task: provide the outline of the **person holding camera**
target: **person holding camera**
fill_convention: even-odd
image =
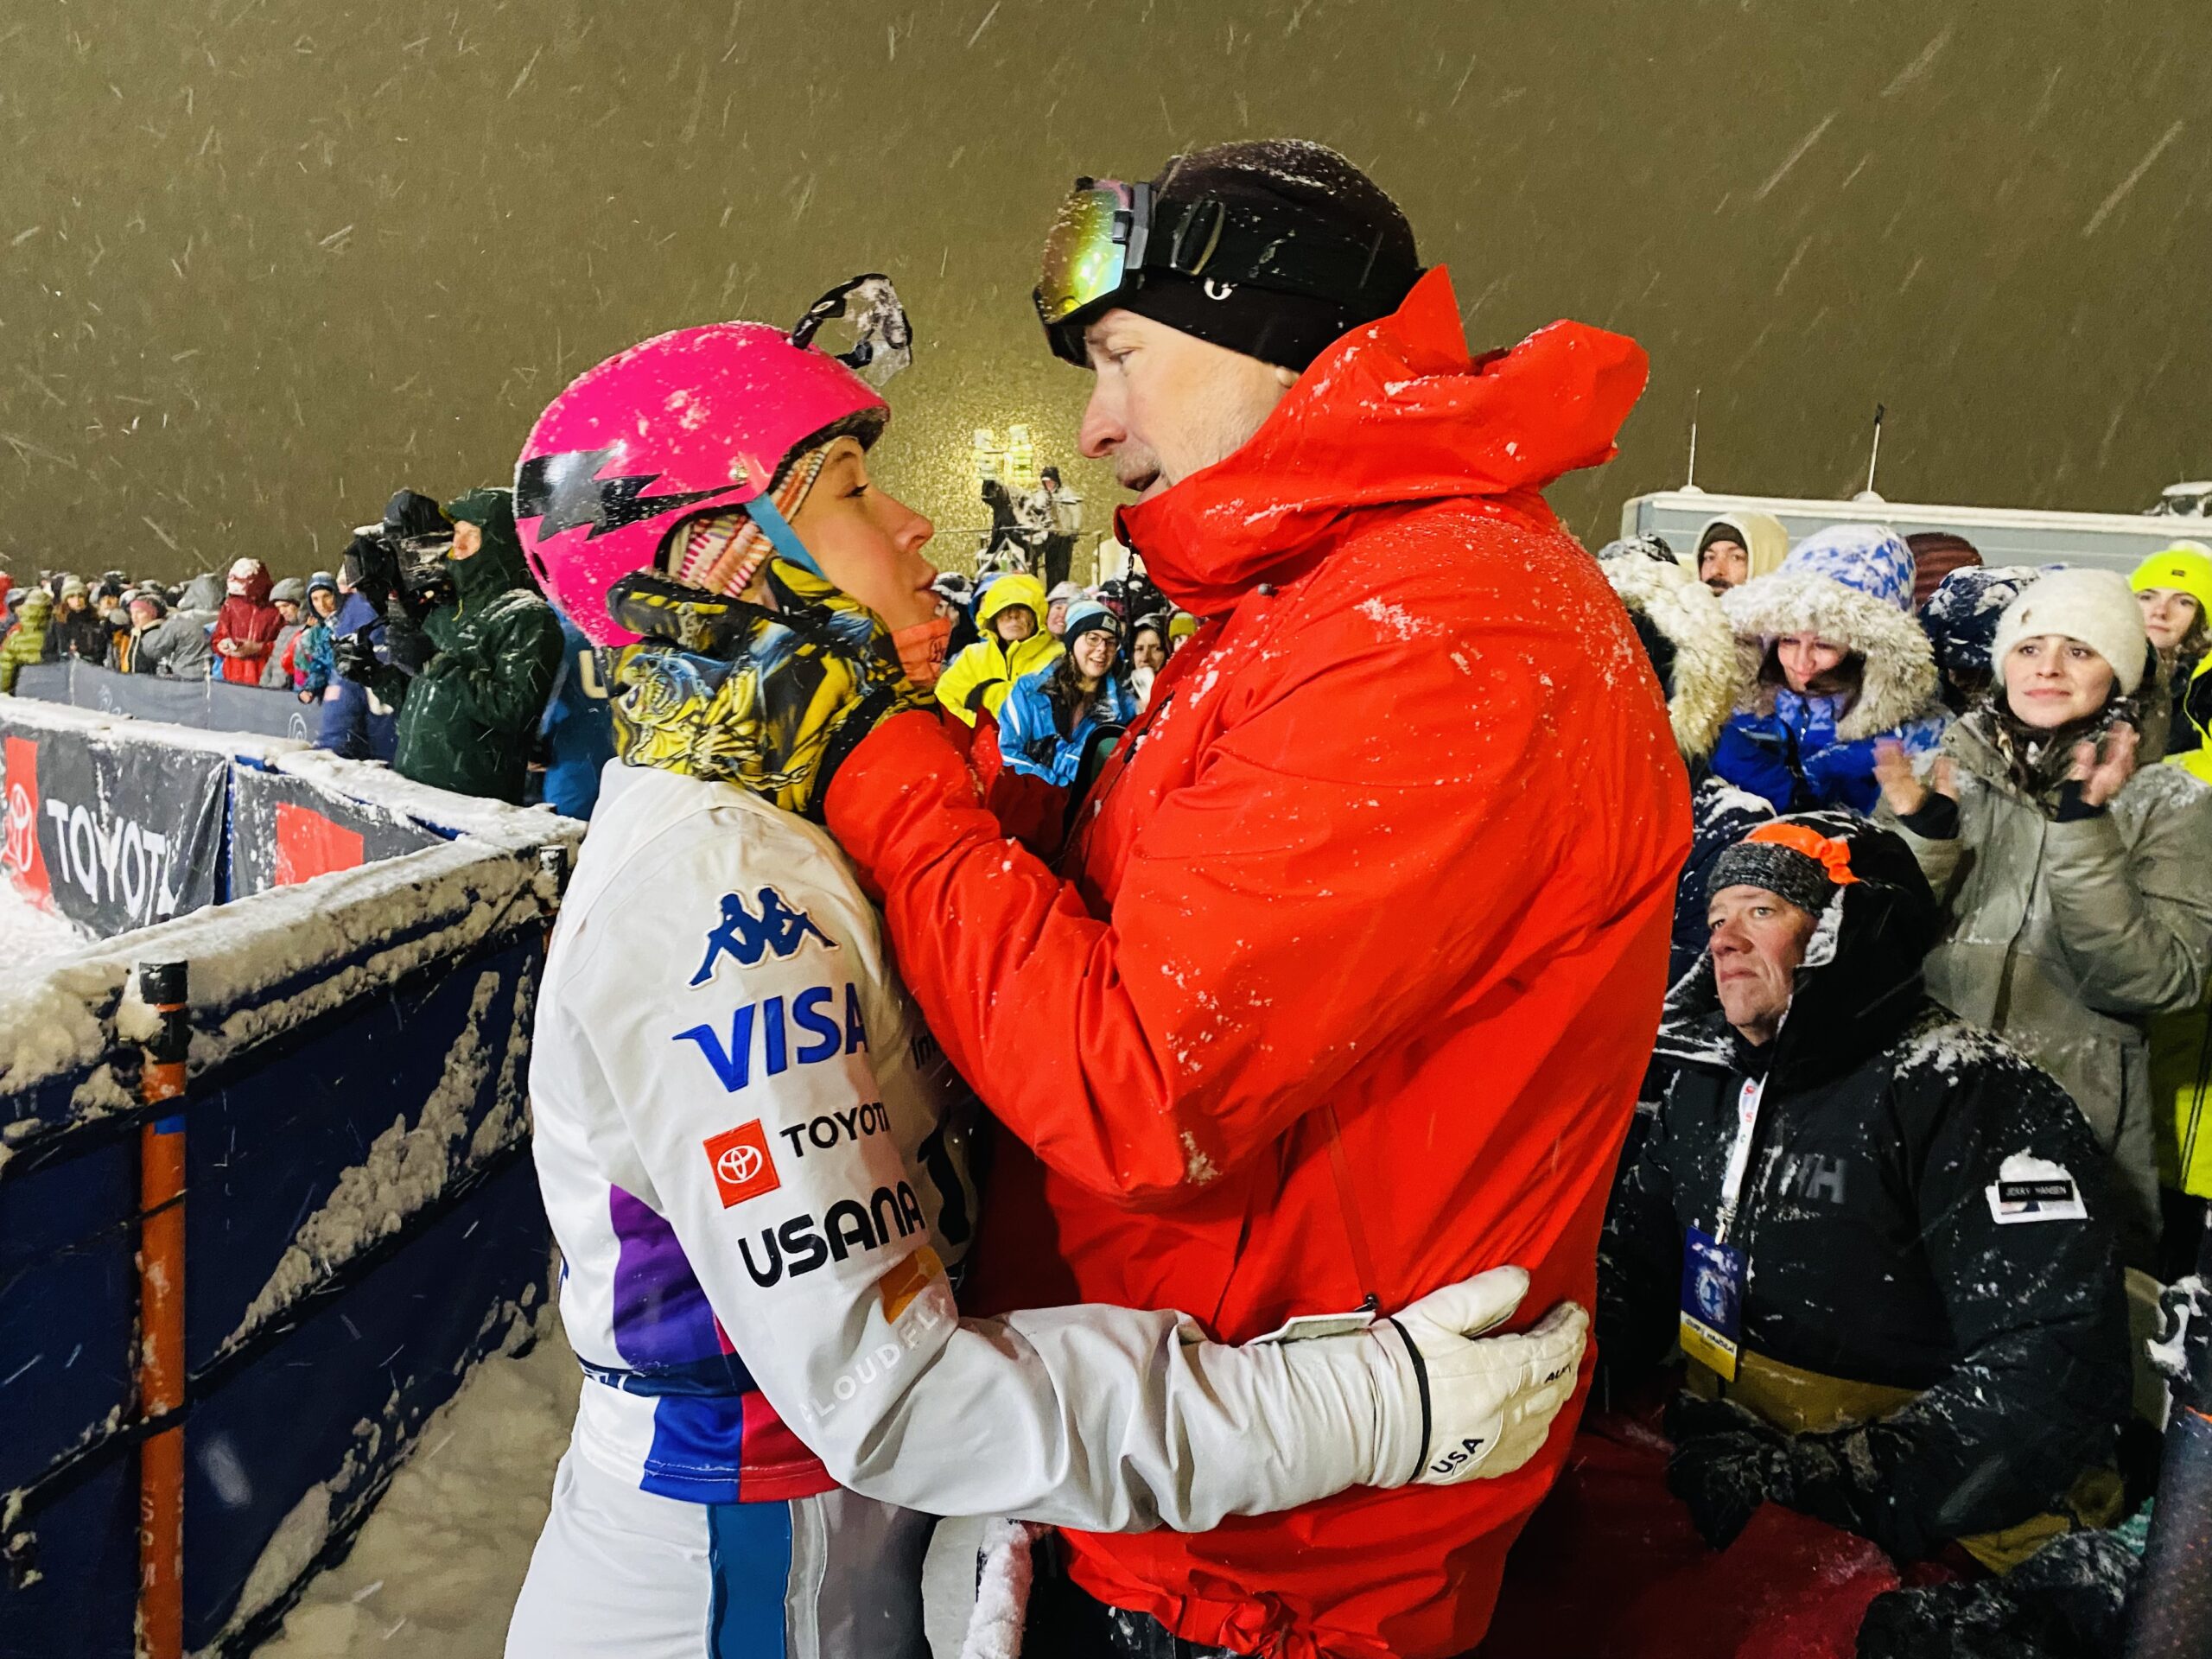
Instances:
[[[400,664],[400,677],[393,681],[381,671],[395,664],[387,643],[388,613],[404,611],[404,601],[395,597],[401,584],[401,551],[411,540],[439,550],[451,543],[452,524],[434,499],[404,488],[391,496],[379,522],[357,528],[337,571],[338,606],[328,622],[331,671],[322,691],[321,721],[315,747],[349,759],[392,762],[397,747],[397,709],[372,683],[391,691],[402,688],[421,662]],[[423,644],[418,628],[410,638]]]
[[[2144,720],[2137,693],[2160,696],[2140,610],[2120,575],[2070,568],[2042,575],[2005,608],[1992,650],[1997,671],[1990,691],[1948,729],[1924,779],[1895,741],[1880,745],[1875,764],[1883,818],[1900,829],[1949,915],[1945,935],[1925,961],[1929,991],[1961,1017],[1992,1029],[2053,1074],[2072,1096],[2116,1167],[2123,1252],[2131,1265],[2151,1266],[2160,1214],[2145,1018],[2195,1006],[2204,992],[2212,957],[2212,791],[2177,768],[2158,766],[2163,721]]]
[[[454,792],[522,804],[530,753],[565,652],[559,622],[532,581],[517,535],[511,490],[486,486],[447,503],[439,522],[451,521],[446,531],[388,513],[380,550],[389,557],[372,580],[386,589],[383,662],[359,632],[340,641],[340,671],[398,711],[393,770],[410,779]]]

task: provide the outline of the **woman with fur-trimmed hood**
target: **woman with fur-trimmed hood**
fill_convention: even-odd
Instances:
[[[1669,726],[1691,777],[1694,837],[1680,878],[1670,946],[1670,983],[1694,966],[1707,945],[1706,879],[1719,854],[1774,814],[1770,804],[1713,772],[1713,749],[1728,719],[1751,686],[1751,655],[1738,644],[1717,593],[1675,558],[1663,542],[1646,537],[1608,544],[1599,556],[1600,568],[1626,608],[1666,696]]]
[[[1723,728],[1747,686],[1748,677],[1731,626],[1719,599],[1658,542],[1641,538],[1609,544],[1600,556],[1600,568],[1627,610],[1666,695],[1669,725],[1679,749],[1695,775],[1709,760]]]
[[[1936,674],[1929,640],[1910,614],[1915,561],[1901,537],[1884,525],[1839,524],[1815,532],[1790,551],[1780,569],[1725,594],[1720,601],[1738,640],[1757,655],[1758,668],[1751,696],[1720,734],[1712,762],[1716,773],[1785,813],[1839,805],[1869,813],[1880,793],[1873,774],[1876,741],[1891,738],[1913,756],[1934,751],[1948,717],[1935,698]]]

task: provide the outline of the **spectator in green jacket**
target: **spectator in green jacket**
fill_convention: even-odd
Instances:
[[[20,606],[16,626],[0,645],[0,693],[13,693],[20,667],[52,659],[48,648],[48,631],[53,612],[53,599],[43,588],[33,588]]]

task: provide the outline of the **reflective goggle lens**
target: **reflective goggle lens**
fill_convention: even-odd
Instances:
[[[1040,318],[1048,327],[1117,291],[1124,277],[1128,220],[1116,219],[1128,210],[1128,196],[1126,186],[1103,183],[1074,192],[1065,200],[1046,238],[1035,300]]]

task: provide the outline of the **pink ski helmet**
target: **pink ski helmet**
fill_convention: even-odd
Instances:
[[[779,465],[826,429],[865,416],[876,417],[869,442],[890,412],[875,386],[910,359],[908,327],[887,278],[869,275],[827,293],[793,331],[742,321],[679,330],[644,341],[588,370],[566,388],[536,422],[517,465],[515,512],[525,556],[550,600],[595,645],[635,644],[639,637],[612,621],[606,605],[608,590],[625,575],[657,567],[673,530],[699,512],[744,508],[786,556],[811,563],[766,495]],[[853,310],[860,343],[839,357],[811,343],[822,323]]]

